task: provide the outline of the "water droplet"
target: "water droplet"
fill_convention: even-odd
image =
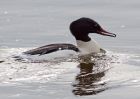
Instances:
[[[125,28],[126,26],[125,25],[121,25],[121,28]]]
[[[139,81],[137,80],[132,80],[132,82],[136,83],[137,82]]]
[[[15,41],[17,42],[21,40],[17,39]]]
[[[4,14],[8,14],[8,11],[4,11]]]

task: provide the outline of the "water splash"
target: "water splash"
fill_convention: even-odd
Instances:
[[[87,89],[87,92],[93,94],[104,91],[104,90],[109,89],[116,88],[124,86],[135,86],[135,87],[139,86],[140,80],[139,78],[140,74],[140,70],[139,66],[140,62],[139,59],[140,59],[139,55],[129,54],[125,54],[109,51],[104,55],[91,55],[89,61],[89,56],[87,57],[82,58],[77,55],[73,54],[66,54],[65,52],[66,57],[62,57],[62,56],[58,57],[50,57],[46,59],[46,57],[43,58],[43,60],[37,58],[41,56],[35,56],[36,58],[29,57],[21,53],[31,48],[2,48],[4,49],[0,49],[0,83],[5,83],[30,82],[40,82],[38,83],[48,82],[54,80],[60,75],[70,70],[75,69],[80,66],[82,66],[81,67],[83,71],[80,73],[79,72],[75,78],[75,80],[76,80],[73,85],[74,86],[78,88],[82,86],[81,83],[79,86],[79,81],[80,81],[84,78],[89,78],[90,81],[93,81],[96,76],[97,80],[93,83],[86,83],[86,85],[84,85],[89,87],[91,85],[90,89]],[[82,65],[86,63],[90,63],[95,66],[93,67],[91,73],[84,71],[84,70]],[[79,90],[75,89],[74,93],[78,94],[77,91]],[[94,87],[96,87],[94,91],[96,92],[93,92]],[[99,76],[97,78],[97,75],[101,75]],[[78,78],[80,80],[77,82]],[[55,55],[56,56],[56,52]]]

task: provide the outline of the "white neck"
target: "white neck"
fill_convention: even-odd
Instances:
[[[86,54],[95,53],[99,53],[100,51],[100,47],[96,41],[95,40],[91,40],[87,42],[85,42],[80,40],[76,40],[78,48],[79,48],[80,52],[80,54],[83,54],[81,55]]]

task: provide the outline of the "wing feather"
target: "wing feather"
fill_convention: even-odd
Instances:
[[[22,52],[25,54],[34,55],[38,55],[36,54],[42,55],[57,51],[62,50],[72,50],[78,52],[79,52],[79,50],[75,45],[71,44],[62,43],[60,44],[53,44],[47,45],[37,48],[29,50],[30,51]]]

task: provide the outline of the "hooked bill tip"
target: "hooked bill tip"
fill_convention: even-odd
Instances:
[[[116,34],[112,34],[112,37],[116,37]]]

